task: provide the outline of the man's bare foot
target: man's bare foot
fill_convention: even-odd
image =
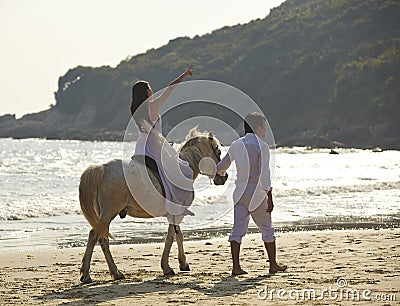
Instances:
[[[248,274],[248,272],[242,269],[238,269],[236,270],[232,270],[232,276],[236,276],[241,275]]]
[[[287,268],[287,266],[285,265],[280,266],[277,264],[273,265],[272,265],[269,270],[269,273],[273,274],[281,271],[285,271]]]

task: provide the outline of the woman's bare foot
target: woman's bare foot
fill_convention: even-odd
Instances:
[[[288,268],[287,267],[286,265],[279,266],[278,264],[274,264],[273,266],[272,264],[269,270],[269,273],[273,274],[277,272],[284,271]]]
[[[232,270],[232,276],[236,276],[241,275],[248,274],[248,272],[240,268],[241,269],[238,269]]]

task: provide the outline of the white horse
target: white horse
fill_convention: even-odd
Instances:
[[[92,282],[89,272],[91,259],[94,247],[99,242],[108,265],[111,276],[115,279],[121,279],[125,276],[119,271],[112,257],[109,247],[109,240],[112,236],[109,232],[109,226],[111,222],[120,212],[136,218],[153,218],[166,214],[164,199],[159,195],[163,193],[163,187],[158,178],[158,173],[145,166],[143,162],[133,160],[129,163],[121,160],[114,160],[102,165],[90,166],[82,173],[79,188],[79,195],[82,212],[92,227],[90,231],[86,249],[80,270],[81,276],[81,282],[86,283]],[[200,174],[199,163],[204,157],[212,158],[216,164],[220,161],[220,142],[211,134],[200,134],[195,127],[189,133],[186,141],[179,151],[180,158],[188,162],[194,174],[194,180]],[[183,243],[183,235],[179,226],[170,224],[168,229],[161,261],[161,265],[164,275],[171,275],[175,274],[173,270],[169,265],[169,254],[175,235],[178,247],[178,258],[180,271],[190,271],[184,252]],[[133,191],[141,193],[140,198],[146,197],[154,211],[145,210],[135,199],[139,198],[131,195],[132,183],[135,185]],[[213,178],[216,185],[222,185],[227,179],[218,175]],[[144,175],[154,184],[150,187],[144,181]],[[125,179],[124,171],[129,183],[129,189]]]

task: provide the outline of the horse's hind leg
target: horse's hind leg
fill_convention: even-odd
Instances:
[[[89,232],[89,236],[86,249],[84,256],[82,260],[82,263],[80,271],[81,275],[80,281],[84,283],[90,283],[93,281],[92,280],[89,273],[90,269],[90,264],[93,252],[93,250],[97,242],[98,238],[97,234],[95,233],[93,229]]]
[[[178,259],[181,272],[182,271],[190,271],[190,268],[188,263],[187,263],[185,254],[183,246],[183,234],[181,230],[179,225],[175,225],[176,231],[176,240],[178,248]]]
[[[99,240],[101,247],[106,259],[109,269],[111,276],[116,280],[125,278],[123,274],[118,269],[114,261],[109,248],[109,240],[106,238],[101,237]]]
[[[171,267],[169,265],[169,256],[170,252],[174,239],[175,234],[174,227],[174,226],[170,224],[168,228],[168,230],[164,248],[161,261],[161,266],[165,275],[175,275],[175,273]]]

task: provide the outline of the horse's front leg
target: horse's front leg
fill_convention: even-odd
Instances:
[[[188,263],[187,263],[183,245],[183,234],[181,230],[179,225],[175,225],[176,233],[176,240],[178,248],[178,259],[181,272],[182,271],[190,271],[190,268]]]
[[[89,273],[90,271],[90,264],[93,252],[93,250],[96,244],[98,239],[98,235],[95,233],[93,229],[89,232],[89,235],[86,250],[84,256],[82,260],[82,263],[80,271],[81,276],[80,281],[86,284],[92,282],[92,280]]]
[[[171,267],[169,265],[169,256],[170,252],[174,239],[175,234],[174,227],[173,225],[169,224],[167,235],[166,237],[164,249],[162,255],[161,264],[162,270],[163,268],[164,275],[175,275],[175,273]]]

